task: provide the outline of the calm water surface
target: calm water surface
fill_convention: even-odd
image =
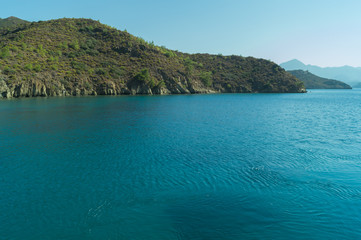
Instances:
[[[361,90],[315,90],[305,94],[243,94],[164,96],[141,96],[28,99],[0,101],[0,239],[157,239],[203,239],[361,239]]]

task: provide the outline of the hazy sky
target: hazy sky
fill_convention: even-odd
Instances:
[[[361,1],[357,0],[228,0],[104,0],[64,0],[60,1],[42,0],[12,0],[2,2],[0,17],[16,16],[23,19],[33,21],[53,19],[65,17],[77,17],[91,18],[122,30],[127,29],[129,33],[139,36],[158,45],[163,45],[171,49],[193,53],[197,52],[230,55],[230,54],[259,57],[279,63],[296,58],[307,64],[312,64],[322,66],[340,66],[344,65],[361,66]]]

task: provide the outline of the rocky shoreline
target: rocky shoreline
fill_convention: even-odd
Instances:
[[[169,88],[165,87],[151,88],[148,85],[144,84],[137,85],[135,84],[128,86],[117,85],[113,82],[109,82],[106,84],[102,84],[88,88],[82,87],[66,88],[63,84],[59,83],[58,85],[47,85],[46,83],[39,81],[33,81],[20,83],[9,85],[2,79],[0,79],[0,98],[7,99],[15,98],[32,97],[73,96],[85,96],[108,95],[158,95],[181,94],[213,93],[222,92],[227,92],[225,91],[219,91],[203,88],[198,88],[191,85],[189,86],[184,86],[181,84],[176,84]]]

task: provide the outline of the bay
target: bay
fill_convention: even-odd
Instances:
[[[361,237],[361,156],[361,89],[348,90],[312,90],[305,94],[236,94],[149,96],[89,97],[15,99],[0,102],[0,235],[2,239],[291,239],[357,239]]]

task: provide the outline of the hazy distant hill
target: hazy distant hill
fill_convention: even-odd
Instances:
[[[343,67],[321,67],[313,65],[306,65],[298,60],[295,59],[281,64],[279,65],[288,71],[293,70],[307,70],[312,73],[318,76],[331,79],[335,79],[346,83],[352,86],[356,86],[356,85],[361,83],[361,67],[341,66]]]
[[[307,71],[299,70],[295,70],[291,71],[287,71],[299,79],[304,82],[306,89],[351,89],[351,86],[340,81],[324,78],[315,75]]]
[[[26,23],[30,23],[29,22],[12,16],[4,19],[2,19],[0,17],[0,28],[8,27],[12,27],[18,25]]]
[[[353,87],[354,88],[361,88],[361,83],[356,83],[358,84],[354,84]]]

